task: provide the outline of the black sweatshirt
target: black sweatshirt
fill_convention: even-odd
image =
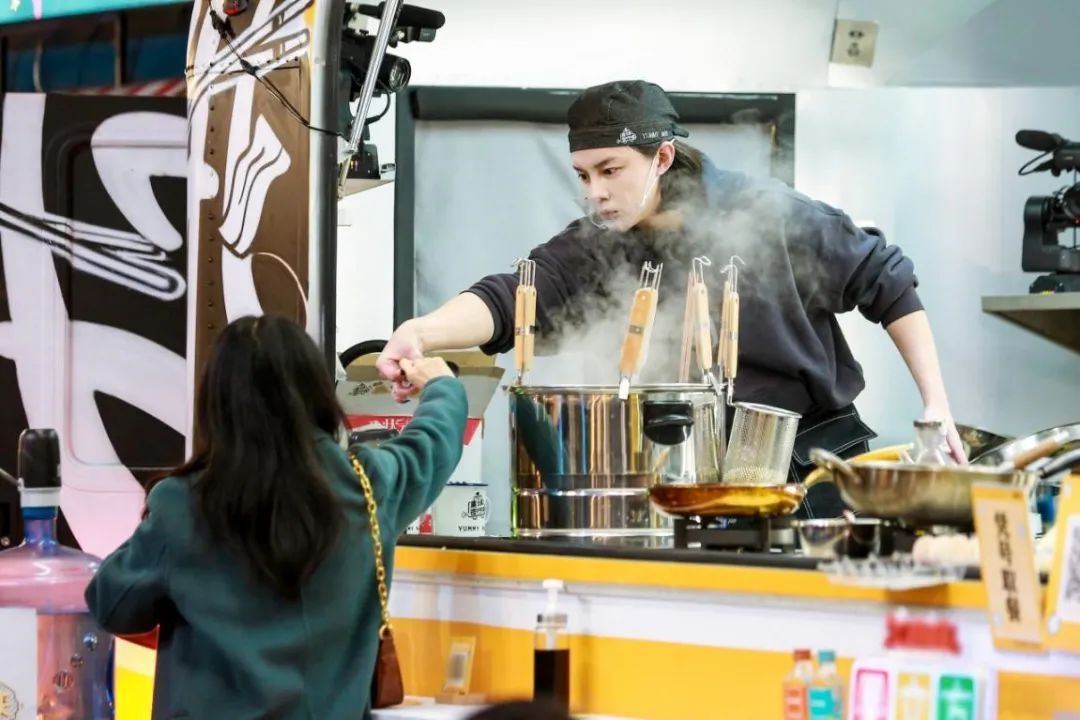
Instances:
[[[835,315],[858,308],[868,320],[885,325],[922,308],[912,262],[895,246],[887,245],[879,231],[859,229],[845,213],[802,195],[780,182],[720,171],[707,162],[703,176],[705,209],[685,216],[690,218],[679,232],[602,231],[583,218],[529,254],[536,263],[537,322],[540,339],[550,338],[567,327],[591,325],[597,312],[625,311],[643,261],[664,262],[660,309],[668,302],[667,318],[678,317],[666,336],[678,343],[691,257],[705,253],[714,263],[705,273],[715,320],[719,318],[724,278],[719,268],[734,254],[746,261],[739,274],[740,314],[739,372],[735,384],[735,399],[782,407],[809,416],[849,406],[865,386],[861,365],[853,358]],[[496,274],[484,278],[467,290],[484,300],[494,319],[494,335],[481,349],[492,355],[513,348],[515,292],[518,280],[515,274]],[[660,380],[670,382],[677,378],[676,367],[669,364]],[[658,335],[654,333],[649,363],[655,355]],[[611,359],[613,377],[617,374],[617,359]],[[590,309],[584,313],[577,307],[584,302]]]

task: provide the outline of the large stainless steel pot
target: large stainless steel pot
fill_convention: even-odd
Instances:
[[[512,445],[511,460],[513,484],[512,517],[515,534],[528,537],[670,535],[670,521],[651,508],[648,488],[657,483],[719,483],[724,440],[724,408],[714,390],[708,385],[676,384],[634,386],[627,401],[618,398],[615,386],[516,386],[508,388]]]

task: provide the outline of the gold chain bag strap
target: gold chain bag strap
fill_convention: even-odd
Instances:
[[[381,619],[379,629],[379,643],[371,690],[371,705],[373,709],[384,708],[400,704],[404,701],[403,681],[392,630],[388,602],[387,577],[383,559],[383,549],[377,514],[377,507],[373,490],[369,479],[362,465],[353,453],[349,452],[350,460],[364,492],[370,519],[370,527],[374,551],[376,576],[381,612]]]

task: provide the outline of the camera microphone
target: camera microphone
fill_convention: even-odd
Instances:
[[[416,27],[437,30],[443,27],[445,23],[445,17],[443,13],[412,5],[401,5],[396,25],[407,27]],[[381,19],[385,4],[384,1],[377,6],[367,5],[360,5],[358,9],[361,14],[377,19]]]
[[[1042,131],[1025,129],[1017,132],[1015,137],[1016,143],[1025,148],[1045,152],[1050,152],[1056,149],[1066,141],[1059,135]]]

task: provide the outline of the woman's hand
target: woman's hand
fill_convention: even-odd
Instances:
[[[400,365],[413,389],[412,392],[419,392],[430,381],[439,377],[454,377],[452,370],[442,358],[433,357],[431,358],[421,358],[416,360],[402,359]]]

